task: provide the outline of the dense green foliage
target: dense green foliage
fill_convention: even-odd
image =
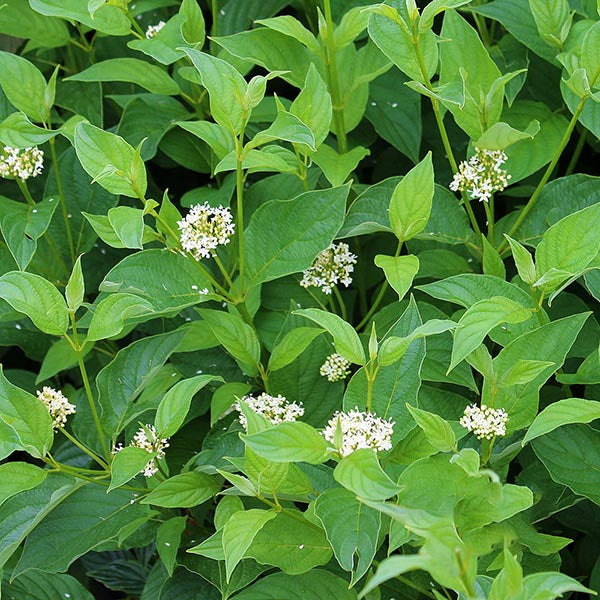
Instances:
[[[545,600],[586,597],[600,588],[600,323],[600,180],[592,175],[600,130],[600,3],[595,0],[387,0],[382,5],[350,0],[0,0],[0,576],[3,597],[19,600],[122,598],[149,600],[444,600]]]

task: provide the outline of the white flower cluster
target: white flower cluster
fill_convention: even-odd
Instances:
[[[479,406],[473,404],[466,407],[463,416],[459,422],[461,426],[474,433],[478,439],[491,439],[495,436],[504,436],[506,433],[506,424],[508,419],[508,415],[504,409],[496,409],[483,405]]]
[[[150,39],[154,37],[166,24],[165,22],[161,20],[155,25],[149,25],[146,30],[145,34],[146,38]]]
[[[377,417],[372,413],[361,411],[357,407],[347,412],[336,412],[321,433],[329,443],[335,444],[335,436],[338,427],[338,423],[342,436],[341,446],[339,450],[342,456],[347,456],[359,449],[372,449],[378,452],[392,449],[392,438],[394,422]]]
[[[352,280],[351,274],[357,261],[357,256],[351,252],[347,244],[342,242],[338,244],[332,244],[318,255],[309,269],[303,272],[303,278],[299,284],[303,287],[307,287],[311,286],[320,287],[325,294],[331,294],[333,288],[336,284],[341,283],[348,288]]]
[[[212,207],[207,203],[194,205],[183,220],[177,222],[181,232],[180,239],[183,248],[191,253],[197,261],[215,255],[215,251],[218,246],[228,244],[234,232],[235,227],[230,209],[221,206]]]
[[[511,176],[501,167],[507,159],[507,155],[501,150],[492,151],[484,149],[475,148],[475,154],[468,160],[460,163],[458,172],[449,186],[451,190],[465,192],[473,199],[488,202],[494,193],[505,189]]]
[[[130,445],[145,450],[149,453],[156,453],[156,457],[149,460],[142,471],[144,477],[152,477],[158,470],[155,460],[164,458],[165,454],[164,449],[169,447],[168,439],[158,437],[155,427],[147,423],[137,431]],[[117,453],[123,449],[122,443],[114,449],[113,454]]]
[[[61,392],[45,385],[41,391],[36,391],[37,396],[45,405],[53,420],[52,425],[55,430],[64,426],[67,420],[67,416],[76,412],[76,406],[70,403],[66,397]]]
[[[329,355],[323,364],[320,368],[320,375],[327,378],[330,382],[332,382],[345,379],[350,373],[350,361],[339,354],[335,353],[330,355]]]
[[[18,178],[23,181],[41,174],[43,167],[43,151],[36,147],[30,147],[22,149],[5,146],[0,152],[0,176],[6,178]]]
[[[285,397],[280,395],[272,396],[266,393],[262,393],[257,397],[250,395],[243,396],[242,400],[252,411],[260,415],[272,423],[275,424],[294,421],[305,413],[302,403],[289,402]],[[239,419],[244,429],[247,429],[247,420],[241,409],[239,402],[234,405],[235,409],[239,411]]]

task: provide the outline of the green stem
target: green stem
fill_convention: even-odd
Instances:
[[[548,181],[564,150],[569,141],[573,131],[587,99],[587,97],[581,99],[571,119],[551,162],[548,166],[542,178],[538,184],[531,197],[519,215],[517,219],[509,231],[508,236],[514,238],[517,231],[527,216],[532,210],[544,187]],[[508,247],[508,243],[505,238],[498,249],[499,253],[503,251]]]
[[[64,194],[58,163],[55,146],[55,142],[54,138],[49,139],[51,155],[58,192],[61,205],[69,249],[72,262],[74,263],[76,258],[75,253],[75,249],[70,224],[70,220]]]
[[[494,196],[492,195],[489,202],[483,202],[487,220],[487,237],[490,244],[495,247],[494,224],[495,217],[494,202]]]
[[[99,457],[80,442],[65,429],[60,426],[59,431],[76,446],[102,467],[104,469],[108,469],[108,464]]]
[[[579,137],[577,144],[565,173],[565,176],[571,175],[574,171],[586,142],[588,129],[583,129]]]
[[[337,287],[338,286],[334,286],[333,291],[335,296],[338,301],[341,311],[341,315],[344,320],[347,320],[347,309],[344,301],[342,296]]]
[[[93,394],[91,388],[87,371],[83,357],[82,348],[79,342],[75,317],[74,313],[70,313],[70,317],[73,331],[74,346],[77,356],[78,363],[88,401],[98,435],[104,452],[106,457],[110,456],[110,452],[100,421]]]
[[[476,13],[472,13],[477,28],[480,35],[485,46],[488,47],[492,44],[492,40],[489,33],[486,22],[484,17]]]
[[[328,303],[330,310],[333,314],[337,314],[337,312],[333,299],[332,295],[331,294],[327,296]]]
[[[348,146],[345,128],[344,113],[344,107],[342,102],[336,60],[336,56],[334,38],[334,27],[331,10],[331,0],[324,0],[324,8],[327,27],[325,44],[326,44],[326,62],[328,81],[333,103],[333,119],[335,126],[339,154],[344,154],[348,152]]]
[[[218,0],[211,0],[211,10],[213,23],[212,24],[212,36],[217,37],[218,35],[218,19],[219,15]]]
[[[243,122],[242,129],[239,136],[239,140],[236,140],[236,205],[237,209],[236,214],[236,224],[238,239],[239,267],[239,284],[242,295],[244,288],[245,263],[244,226],[243,198],[244,186],[243,153],[245,126],[245,115],[242,116]]]
[[[230,290],[233,286],[233,283],[227,271],[224,267],[221,260],[219,258],[215,253],[213,257],[217,266],[223,275],[227,283],[230,287]]]
[[[27,202],[31,206],[35,206],[36,204],[33,198],[25,181],[21,180],[20,178],[16,178],[15,180]]]

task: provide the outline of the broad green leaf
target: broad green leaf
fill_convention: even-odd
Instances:
[[[363,347],[358,335],[352,326],[340,317],[332,313],[314,308],[295,310],[294,313],[302,316],[313,321],[322,327],[332,335],[335,347],[337,352],[348,360],[356,364],[363,365],[366,361]]]
[[[220,386],[214,393],[211,402],[210,417],[211,415],[211,427],[229,411],[238,398],[241,398],[245,395],[250,392],[251,388],[249,384],[238,382],[231,382]]]
[[[344,13],[340,22],[333,33],[335,47],[338,51],[351,43],[365,30],[368,24],[369,17],[369,13],[365,11],[363,6],[357,6]]]
[[[205,309],[199,309],[199,314],[206,321],[219,342],[239,362],[245,372],[252,376],[257,375],[261,351],[259,340],[254,329],[247,324],[237,315],[221,311]]]
[[[176,95],[180,92],[179,87],[163,68],[152,64],[146,61],[134,58],[115,58],[99,62],[76,74],[66,78],[66,81],[101,82],[108,81],[117,81],[133,83],[155,94]]]
[[[211,375],[201,375],[180,381],[173,386],[163,397],[157,409],[154,423],[158,433],[159,437],[169,437],[173,435],[180,429],[184,422],[191,405],[191,401],[196,393],[212,381],[222,381],[221,378]]]
[[[221,484],[216,477],[195,471],[180,474],[170,478],[160,483],[151,493],[141,500],[142,504],[151,504],[157,506],[169,508],[187,508],[199,505],[218,493],[221,488]]]
[[[0,85],[9,101],[19,110],[36,122],[44,122],[48,120],[53,101],[48,105],[46,97],[46,81],[43,75],[33,64],[23,57],[8,52],[0,51]]]
[[[0,276],[0,297],[10,304],[14,309],[28,316],[37,328],[46,333],[61,336],[67,331],[69,324],[69,313],[64,299],[53,284],[38,275],[16,271],[12,271]]]
[[[13,496],[22,492],[36,487],[42,483],[49,472],[34,465],[23,462],[8,462],[0,465],[0,478],[3,482],[0,491],[0,505]]]
[[[102,486],[88,484],[74,491],[60,502],[29,535],[24,546],[20,560],[13,573],[14,577],[33,569],[38,569],[50,573],[65,572],[73,561],[108,540],[115,538],[121,529],[136,519],[147,515],[148,509],[135,502],[132,493],[121,490],[114,490],[108,494]],[[53,551],[48,552],[51,543]]]
[[[176,564],[176,557],[180,545],[182,533],[184,532],[187,524],[187,516],[182,516],[178,517],[173,517],[162,523],[158,529],[156,540],[156,547],[159,555],[170,577],[172,577]]]
[[[600,218],[600,204],[596,204],[565,217],[553,225],[544,233],[542,240],[536,248],[535,259],[537,270],[538,282],[553,270],[566,273],[558,280],[540,286],[543,291],[548,292],[552,291],[572,275],[579,275],[598,253],[598,248],[600,244],[600,230],[595,226]]]
[[[13,112],[0,124],[0,141],[7,145],[20,148],[40,145],[59,134],[59,130],[49,130],[33,125],[26,115],[21,112]]]
[[[522,140],[533,139],[540,130],[540,124],[538,120],[533,120],[525,131],[521,131],[504,122],[500,122],[496,123],[486,130],[474,144],[475,147],[490,150],[504,150],[516,143]]]
[[[573,15],[572,15],[568,0],[529,0],[529,6],[537,27],[539,34],[545,42],[561,51],[569,32]]]
[[[553,480],[570,488],[575,494],[586,497],[596,504],[600,506],[600,465],[598,454],[595,450],[600,442],[600,433],[588,425],[578,424],[569,424],[561,427],[536,439],[532,443],[533,450],[545,466]]]
[[[408,410],[417,424],[424,432],[430,444],[438,450],[442,452],[457,451],[457,441],[453,429],[447,421],[438,415],[407,404]]]
[[[312,33],[297,19],[289,15],[281,15],[273,18],[263,19],[256,20],[256,23],[295,39],[301,43],[314,53],[319,55],[320,49],[320,44]]]
[[[522,244],[506,235],[505,236],[509,243],[515,264],[520,277],[524,282],[530,285],[534,284],[537,279],[536,268],[531,255],[527,249]]]
[[[496,249],[487,239],[482,233],[481,238],[483,249],[483,258],[482,265],[484,274],[491,275],[502,279],[506,279],[506,270],[502,258]]]
[[[37,377],[35,381],[36,385],[51,378],[61,371],[65,371],[77,365],[78,359],[78,355],[67,339],[63,338],[54,342],[45,355]],[[82,351],[82,359],[93,349],[93,344],[86,343]]]
[[[298,574],[306,572],[317,566],[328,563],[332,555],[332,551],[323,530],[314,522],[304,519],[302,513],[294,509],[289,509],[285,512],[278,512],[275,519],[269,520],[254,539],[246,555],[253,558],[262,564],[269,564],[277,567],[288,574]]]
[[[102,409],[101,422],[106,433],[114,439],[128,423],[151,407],[136,406],[136,400],[146,385],[150,382],[172,353],[176,350],[184,335],[184,331],[174,331],[163,334],[143,338],[120,350],[112,361],[98,373],[96,380],[99,395],[98,400]]]
[[[515,363],[504,372],[498,382],[499,387],[508,387],[514,385],[521,385],[526,384],[534,379],[547,368],[555,364],[548,361],[518,359]]]
[[[34,205],[28,205],[0,196],[0,230],[8,248],[20,270],[25,270],[33,258],[38,247],[38,241],[47,231],[55,211],[58,206],[58,202],[50,198]]]
[[[598,55],[600,50],[600,26],[597,21],[590,27],[585,35],[581,52],[581,66],[585,69],[589,82],[592,87],[597,87],[599,81],[600,71],[600,59]]]
[[[234,139],[231,133],[223,126],[207,121],[183,121],[176,124],[206,142],[211,148],[219,159],[222,159],[229,154],[234,151]]]
[[[589,423],[600,418],[600,402],[576,398],[568,398],[570,399],[560,400],[551,404],[542,411],[534,420],[530,426],[523,440],[523,445],[536,438],[551,432],[564,425],[579,423]]]
[[[115,454],[114,458],[111,464],[111,481],[106,493],[128,482],[141,472],[149,461],[156,456],[156,453],[150,453],[144,449],[133,446],[127,446]]]
[[[339,488],[329,488],[319,496],[315,504],[315,513],[322,523],[337,560],[342,568],[347,571],[352,571],[352,582],[360,580],[370,566],[377,550],[377,541],[381,524],[380,513],[360,503],[351,491]]]
[[[245,511],[239,511],[233,514],[224,526],[222,542],[226,566],[226,577],[228,582],[231,577],[233,571],[237,565],[246,554],[254,539],[258,533],[265,525],[269,520],[273,519],[277,516],[276,512],[257,509],[253,509]]]
[[[389,207],[389,217],[392,230],[401,242],[411,239],[424,230],[428,222],[431,211],[434,192],[434,175],[431,152],[429,152],[424,159],[408,172],[394,190]]]
[[[112,208],[108,211],[108,220],[118,238],[125,248],[142,249],[142,242],[144,230],[143,210],[126,206],[121,206]]]
[[[517,560],[509,550],[505,546],[503,556],[503,569],[496,577],[491,587],[490,591],[489,600],[502,600],[508,598],[512,598],[522,590],[523,578],[523,574],[521,566]]]
[[[85,588],[83,584],[74,577],[67,574],[49,574],[39,571],[32,571],[22,575],[9,583],[6,579],[3,583],[3,591],[8,597],[28,600],[33,597],[37,600],[53,600],[59,598],[70,598],[73,600],[94,600],[92,594]]]
[[[315,338],[323,332],[322,329],[310,327],[297,327],[286,334],[278,343],[273,350],[269,359],[268,367],[270,371],[274,371],[283,368],[295,360],[312,342]]]
[[[308,126],[298,117],[280,107],[276,118],[270,126],[265,130],[259,132],[246,146],[246,148],[254,148],[267,143],[280,140],[289,142],[306,148],[310,151],[316,151],[314,135]]]
[[[347,180],[349,176],[363,159],[370,154],[369,150],[361,146],[356,147],[344,154],[340,154],[331,147],[326,144],[322,144],[317,152],[312,155],[313,162],[318,165],[331,185],[335,187],[343,185]]]
[[[419,22],[419,31],[422,33],[432,28],[435,16],[448,9],[456,9],[470,3],[472,0],[434,0],[424,7]]]
[[[324,438],[313,428],[302,421],[281,423],[263,431],[250,435],[240,434],[245,444],[257,454],[273,462],[280,463],[286,463],[305,462],[311,464],[319,464],[325,462],[329,456],[328,445]]]
[[[375,451],[368,449],[360,449],[343,458],[334,469],[334,477],[342,486],[362,498],[369,500],[383,500],[397,495],[401,488],[390,479],[380,466]]]
[[[416,554],[410,554],[408,555],[395,555],[387,558],[380,563],[374,576],[369,579],[366,585],[360,593],[359,598],[363,598],[370,592],[388,580],[393,579],[408,572],[420,569],[427,570],[429,563],[426,557]]]
[[[457,327],[454,331],[454,342],[449,370],[451,370],[479,346],[490,331],[502,323],[519,323],[528,319],[532,316],[532,311],[521,304],[500,296],[496,296],[478,302],[469,307],[460,319]]]
[[[308,192],[286,201],[273,200],[262,205],[255,211],[245,232],[246,248],[246,261],[248,285],[252,286],[307,269],[318,253],[329,246],[342,224],[345,211],[345,203],[349,190],[348,186]],[[270,232],[277,229],[277,236],[272,236]]]
[[[127,320],[132,320],[138,317],[152,315],[154,312],[152,304],[143,298],[132,294],[120,293],[115,293],[103,298],[94,309],[88,331],[87,340],[92,341],[110,338],[119,334],[125,328]]]
[[[98,128],[88,123],[79,123],[75,130],[75,150],[83,168],[90,176],[112,194],[144,199],[147,187],[146,170],[138,150],[134,149],[121,137]]]
[[[398,299],[402,300],[412,285],[415,276],[419,270],[419,260],[415,255],[395,256],[396,257],[381,255],[377,255],[374,260],[375,265],[383,269],[385,274],[385,278],[398,295]]]
[[[534,573],[525,577],[523,583],[523,590],[519,595],[515,597],[515,600],[529,600],[527,599],[554,600],[562,596],[563,594],[571,591],[585,593],[590,593],[590,590],[574,579],[562,573]]]

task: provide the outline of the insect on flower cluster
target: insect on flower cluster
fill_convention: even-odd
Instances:
[[[329,382],[334,382],[345,379],[350,373],[350,361],[339,354],[336,353],[329,355],[323,364],[320,368],[320,375],[327,378]]]
[[[262,393],[256,397],[249,395],[244,396],[242,400],[252,411],[260,415],[269,421],[274,424],[295,421],[304,414],[304,409],[301,403],[290,402],[282,395],[273,396],[266,393]],[[243,427],[247,430],[247,421],[246,416],[242,413],[240,405],[238,401],[233,407],[239,412],[239,420]]]
[[[21,149],[8,146],[5,146],[0,152],[0,176],[4,178],[17,178],[23,181],[41,174],[43,169],[43,151],[36,147],[30,147]]]
[[[149,460],[141,472],[146,477],[151,477],[158,472],[158,467],[155,460],[164,458],[165,454],[164,450],[169,446],[168,438],[160,438],[154,426],[148,424],[139,428],[129,446],[141,448],[149,453],[156,453],[156,457]],[[115,454],[124,449],[121,443],[112,451]]]
[[[336,444],[336,432],[341,432],[341,442],[338,449],[342,456],[347,456],[359,449],[372,449],[376,452],[390,450],[392,446],[392,438],[394,422],[383,419],[370,412],[362,412],[357,407],[347,412],[340,411],[335,413],[321,433],[330,444]]]
[[[68,401],[68,399],[61,393],[63,392],[47,386],[43,386],[42,391],[36,391],[38,399],[44,403],[52,419],[52,425],[55,430],[64,427],[67,421],[67,416],[76,413],[76,406]]]
[[[214,256],[219,245],[225,245],[229,243],[231,237],[234,233],[235,227],[230,209],[222,206],[214,207],[210,206],[207,201],[202,204],[194,205],[183,220],[178,221],[178,226],[180,230],[180,241],[183,249],[191,253],[193,257],[197,260]]]
[[[475,154],[467,161],[460,162],[459,169],[449,187],[454,191],[466,192],[473,199],[488,202],[494,193],[505,189],[511,177],[501,166],[507,161],[507,155],[502,151],[498,150],[492,151],[475,147]]]
[[[473,432],[478,439],[491,439],[496,436],[502,436],[506,435],[506,424],[508,419],[508,415],[504,409],[495,409],[482,404],[480,408],[475,403],[466,407],[463,416],[459,421],[460,425],[464,427],[471,432]]]
[[[310,286],[319,287],[326,294],[331,294],[334,286],[341,282],[346,288],[351,284],[352,280],[351,274],[357,261],[357,256],[350,251],[348,244],[342,242],[337,244],[332,244],[318,255],[309,269],[303,272],[303,278],[299,284],[305,288]]]

